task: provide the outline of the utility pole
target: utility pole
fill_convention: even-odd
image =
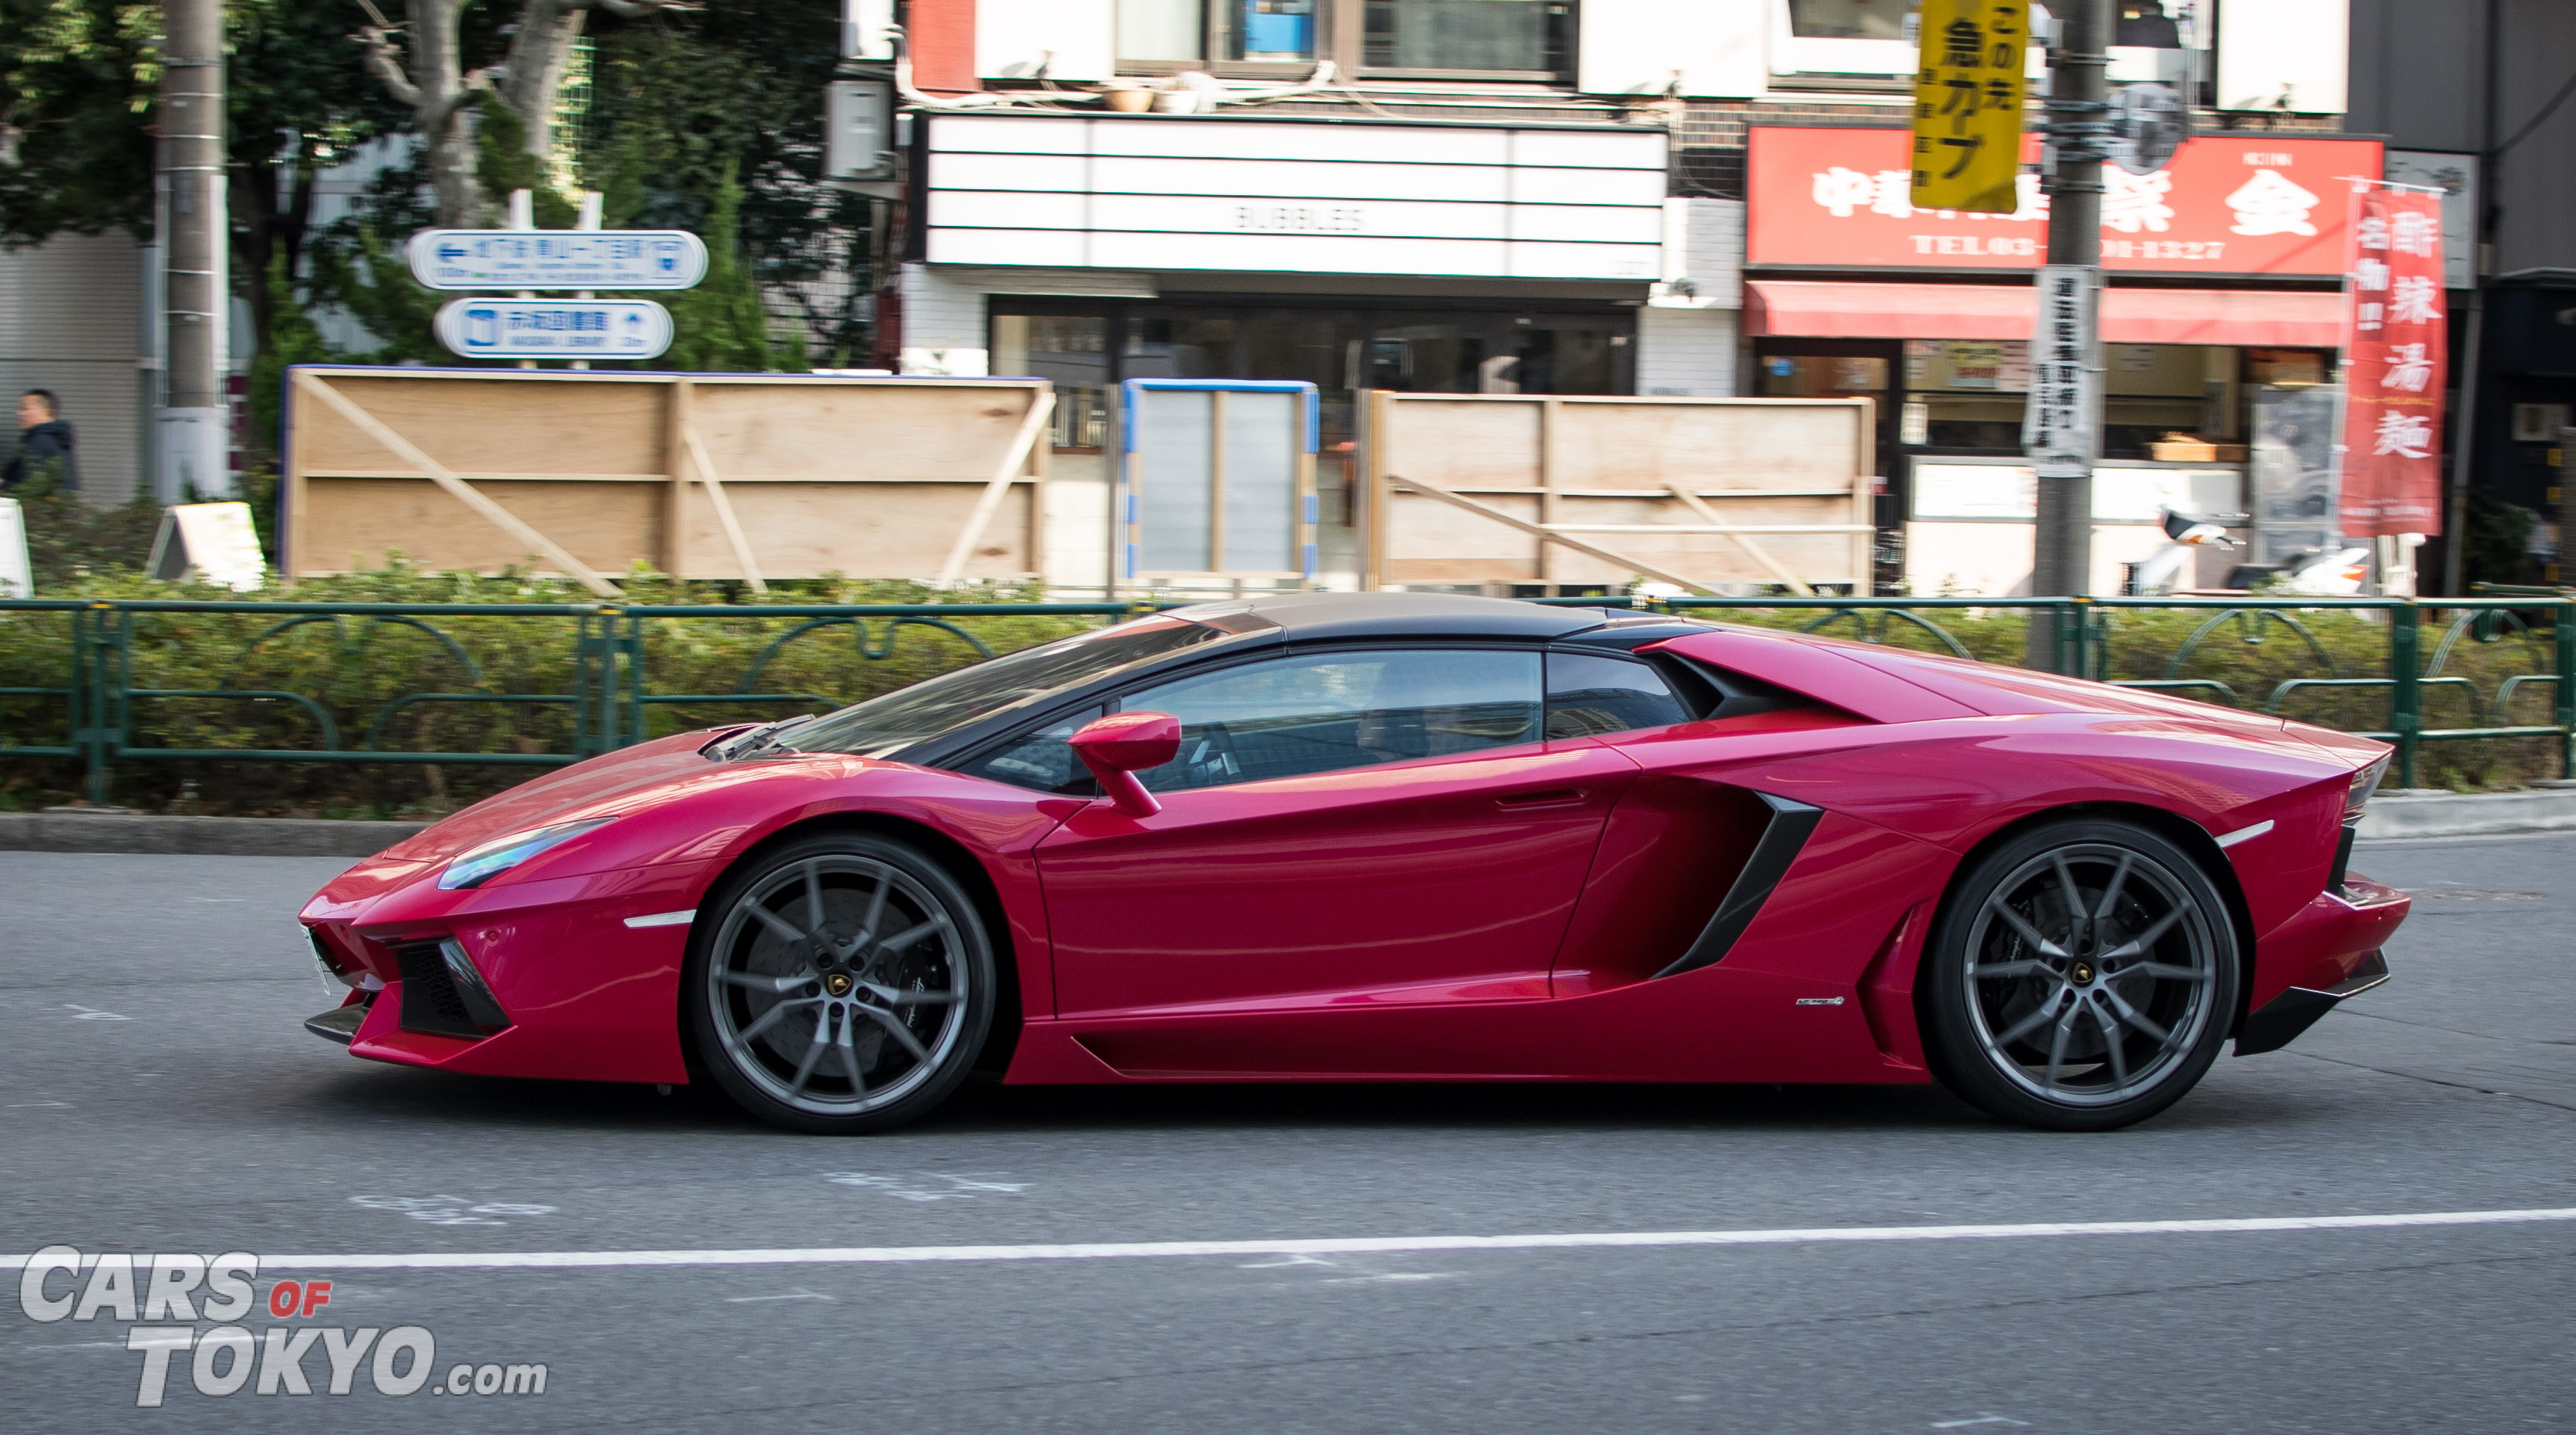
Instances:
[[[2081,595],[2089,589],[2092,512],[2092,461],[2101,429],[2098,306],[2102,172],[2109,132],[2106,73],[2111,24],[2110,0],[2052,0],[2050,8],[2057,26],[2050,58],[2049,127],[2056,163],[2046,185],[2051,196],[2047,264],[2084,269],[2094,293],[2081,306],[2080,363],[2096,369],[2081,386],[2088,412],[2082,416],[2083,452],[2032,449],[2037,480],[2033,594],[2040,597]]]
[[[164,391],[158,414],[156,496],[165,504],[230,494],[230,414],[227,400],[228,230],[225,160],[225,81],[220,0],[167,0],[163,7],[163,73],[159,94],[161,135],[158,249],[163,267]]]

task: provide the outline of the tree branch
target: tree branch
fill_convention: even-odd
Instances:
[[[445,97],[420,112],[418,122],[423,131],[431,131],[443,125],[460,110],[477,103],[487,94],[497,97],[499,93],[492,83],[488,69],[477,69],[462,76],[462,87],[455,93]]]
[[[404,105],[416,108],[421,104],[422,93],[403,69],[395,54],[395,48],[387,27],[371,24],[362,27],[355,37],[366,47],[365,67],[382,81],[393,98]]]

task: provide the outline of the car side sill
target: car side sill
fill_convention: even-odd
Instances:
[[[1750,856],[1701,934],[1681,957],[1656,974],[1657,980],[1715,964],[1726,955],[1774,891],[1820,821],[1824,809],[1766,793],[1756,793],[1772,812]]]

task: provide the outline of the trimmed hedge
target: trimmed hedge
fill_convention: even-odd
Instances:
[[[577,623],[570,617],[446,616],[418,620],[341,618],[276,629],[282,614],[139,614],[131,659],[136,687],[278,691],[312,698],[337,726],[341,746],[358,745],[390,701],[409,694],[572,694]],[[730,604],[727,617],[649,620],[644,652],[650,694],[714,694],[706,702],[650,707],[650,734],[848,704],[978,659],[973,645],[936,627],[885,619],[817,628],[785,643],[750,689],[811,700],[750,703],[733,699],[764,650],[807,620],[762,613],[781,604],[1037,601],[1035,591],[1000,587],[942,594],[916,583],[837,581],[785,584],[763,597],[726,584],[687,584],[638,573],[626,581],[627,604]],[[113,800],[140,809],[218,814],[409,818],[436,816],[531,776],[530,766],[145,760],[119,763]],[[2262,709],[2279,683],[2300,677],[2385,678],[2389,665],[2386,615],[2308,610],[2223,623],[2191,643],[2212,610],[2109,610],[2108,678],[2204,679],[2227,684],[2240,707]],[[2462,633],[2435,662],[2454,615],[2428,608],[2422,644],[2428,677],[2468,677],[2476,692],[2434,682],[2423,689],[2427,728],[2550,722],[2555,691],[2549,683],[2522,684],[2508,712],[2486,711],[2507,678],[2552,670],[2552,633],[2510,621]],[[398,568],[252,595],[112,574],[49,587],[47,597],[392,603],[591,603],[590,594],[566,582],[518,577],[481,578]],[[572,705],[438,702],[412,704],[386,722],[376,745],[396,750],[531,754],[572,751]],[[321,726],[303,705],[280,699],[154,698],[134,702],[133,739],[157,747],[320,747]],[[2508,788],[2560,774],[2551,738],[2426,743],[2418,781],[2461,790]],[[59,687],[69,671],[70,614],[0,612],[0,687]],[[1894,613],[1739,609],[1698,614],[1787,629],[1808,627],[1934,653],[1951,650],[1938,636]],[[2027,613],[2002,609],[1921,610],[1978,659],[2018,663],[2030,632]],[[2288,696],[2281,715],[2352,731],[2390,727],[2388,690],[2311,689]],[[70,759],[26,758],[0,762],[0,810],[24,810],[74,799],[82,773]],[[1074,615],[954,618],[953,623],[999,653],[1055,640],[1106,621]],[[64,741],[61,698],[0,695],[0,749]]]
[[[131,662],[135,688],[281,691],[312,698],[336,725],[341,746],[359,746],[389,702],[407,694],[564,695],[575,693],[577,618],[551,616],[421,615],[415,619],[340,617],[269,631],[302,615],[180,612],[136,614]],[[534,775],[530,766],[240,762],[142,759],[117,763],[112,801],[136,808],[212,814],[400,818],[435,816]],[[1036,592],[1011,587],[941,594],[911,583],[816,582],[781,585],[764,597],[719,584],[686,584],[640,574],[624,583],[626,604],[730,604],[740,616],[646,620],[645,666],[650,694],[733,694],[766,648],[808,620],[762,614],[765,605],[1037,602]],[[786,643],[758,674],[757,692],[808,696],[813,700],[749,703],[716,697],[702,704],[648,707],[650,734],[827,709],[879,694],[981,658],[973,644],[933,626],[867,618],[865,642],[847,622],[815,629]],[[588,604],[597,600],[572,583],[395,570],[246,595],[119,575],[54,587],[46,597],[380,603]],[[390,717],[374,745],[392,750],[528,754],[572,752],[576,709],[566,703],[414,703]],[[303,705],[279,699],[137,698],[128,732],[137,746],[305,748],[326,746],[320,724]],[[0,687],[61,687],[70,669],[71,614],[0,610]],[[65,758],[0,761],[0,811],[70,801],[81,785],[80,765]],[[1054,640],[1106,621],[1076,616],[1002,616],[947,619],[998,654]],[[60,697],[0,696],[0,748],[63,743],[65,705]]]

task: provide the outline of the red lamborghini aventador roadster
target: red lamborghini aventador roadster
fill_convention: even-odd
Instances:
[[[2135,690],[1761,629],[1461,596],[1299,594],[1184,608],[981,663],[821,717],[675,736],[579,764],[476,805],[334,879],[301,914],[347,1002],[306,1025],[366,1058],[470,1073],[664,1083],[709,1079],[765,1120],[812,1132],[868,1132],[920,1116],[982,1066],[1012,1082],[1544,1080],[1945,1084],[1995,1115],[2048,1128],[2103,1129],[2143,1119],[2183,1096],[2232,1037],[2239,1055],[2278,1049],[2339,1001],[2379,983],[2406,898],[2346,870],[2356,822],[2388,759],[2379,742]]]

